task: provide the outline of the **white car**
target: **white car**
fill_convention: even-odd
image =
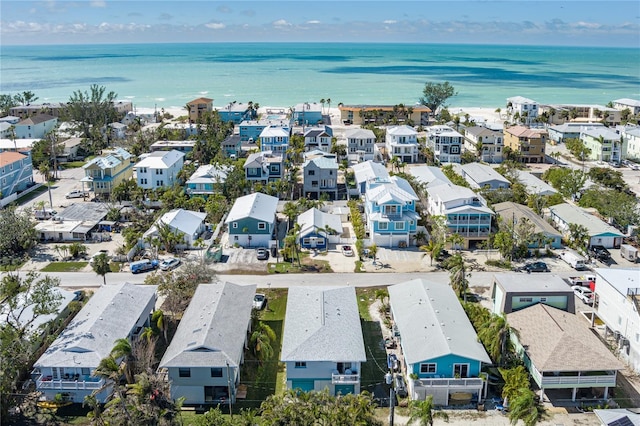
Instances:
[[[588,305],[592,305],[594,300],[594,295],[592,291],[588,287],[578,286],[571,286],[572,290],[573,290],[575,295],[586,304]]]
[[[105,255],[109,258],[109,254],[108,250],[104,249],[102,249],[92,255],[89,261],[89,264],[93,264],[95,262],[95,258],[99,256],[104,254]]]
[[[267,298],[266,295],[260,293],[256,293],[254,297],[253,304],[253,308],[257,310],[261,310],[265,308],[267,302]]]
[[[162,271],[169,271],[174,269],[178,267],[181,263],[182,262],[178,259],[174,258],[169,258],[167,259],[162,261],[159,266]]]
[[[344,256],[349,257],[355,256],[352,248],[348,245],[343,245],[341,249],[342,252]]]
[[[78,190],[74,190],[65,194],[65,196],[67,199],[76,198],[83,198],[86,194],[86,192],[84,191]]]

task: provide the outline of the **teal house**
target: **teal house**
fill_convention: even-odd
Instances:
[[[258,247],[270,247],[277,224],[276,213],[278,198],[261,193],[254,193],[238,198],[235,202],[228,215],[225,223],[228,227],[229,233],[229,244],[238,245],[245,248]]]
[[[388,287],[392,319],[398,332],[401,351],[402,369],[409,378],[412,374],[418,378],[408,380],[410,396],[416,400],[423,400],[429,395],[433,396],[433,401],[435,405],[447,406],[460,401],[460,396],[480,402],[486,395],[485,381],[480,377],[483,366],[491,363],[489,356],[478,339],[474,329],[453,290],[448,284],[420,279],[416,279]]]

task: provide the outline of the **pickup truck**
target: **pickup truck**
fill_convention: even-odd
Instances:
[[[594,275],[585,275],[578,277],[569,277],[568,279],[570,286],[581,286],[590,288],[593,292],[595,290],[595,286],[596,278]]]

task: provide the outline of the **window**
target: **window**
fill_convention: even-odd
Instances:
[[[266,228],[266,223],[262,222],[261,221],[258,225],[258,229],[261,230],[265,230]]]
[[[308,175],[311,176],[315,175],[315,170],[308,170]]]
[[[437,370],[437,365],[434,363],[422,363],[424,364],[420,364],[420,373],[423,374],[435,374]]]
[[[395,222],[394,225],[395,230],[404,230],[405,228],[405,222]]]
[[[454,377],[459,378],[464,378],[468,377],[469,364],[454,364],[453,367],[454,367],[453,371],[454,375]]]
[[[88,368],[81,368],[81,374],[84,375],[90,375],[90,369]]]
[[[540,302],[546,302],[547,300],[547,298],[545,297],[541,297],[540,300]]]
[[[306,362],[295,362],[295,368],[306,368]]]
[[[303,240],[303,244],[306,245],[310,245],[310,238],[304,238]]]
[[[387,230],[388,228],[388,222],[379,222],[378,225],[378,229],[381,230]]]
[[[450,153],[453,154],[458,154],[460,151],[460,147],[456,145],[452,145],[450,148]]]
[[[222,370],[222,368],[211,368],[211,377],[223,377]]]
[[[235,229],[239,228],[238,227],[238,223],[237,222],[233,222],[232,224],[232,228]]]
[[[531,302],[534,300],[530,297],[520,297],[519,300],[519,302]]]
[[[183,378],[190,377],[191,377],[191,375],[190,368],[179,368],[179,377]]]

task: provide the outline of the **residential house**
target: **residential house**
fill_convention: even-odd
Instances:
[[[127,100],[114,100],[112,103],[113,108],[115,109],[118,114],[125,114],[129,112],[133,111],[133,104],[131,101]]]
[[[409,173],[421,184],[427,187],[430,187],[442,184],[448,184],[453,185],[449,179],[442,171],[439,167],[432,166],[421,165],[409,169]]]
[[[336,244],[340,242],[340,237],[343,231],[342,223],[340,215],[322,212],[314,207],[298,215],[297,224],[301,227],[296,236],[298,241],[302,248],[309,249],[328,249],[328,244]]]
[[[229,231],[229,244],[237,244],[242,247],[270,247],[271,242],[277,226],[276,211],[278,202],[278,198],[261,193],[254,193],[236,199],[225,221]]]
[[[3,122],[0,122],[0,139],[14,138],[13,137],[13,125],[10,123],[5,121],[1,121]]]
[[[338,105],[340,111],[342,123],[348,125],[353,124],[357,125],[396,122],[405,123],[411,125],[421,125],[426,126],[430,123],[429,118],[432,111],[427,107],[423,105],[413,105],[407,108],[400,105]]]
[[[251,314],[256,285],[239,285],[227,282],[212,284],[200,284],[197,288],[159,365],[159,369],[166,371],[166,376],[171,388],[171,399],[184,398],[183,404],[190,405],[235,403],[240,381],[240,369],[244,361],[244,350],[247,345],[251,322]]]
[[[186,182],[186,189],[189,196],[200,196],[206,199],[210,195],[223,192],[223,191],[230,168],[223,165],[204,165],[199,167]]]
[[[365,161],[374,160],[376,148],[376,138],[374,132],[369,129],[347,129],[345,132],[345,136],[347,140],[347,155],[350,162],[360,163]]]
[[[502,151],[504,146],[503,139],[503,134],[502,130],[497,130],[482,126],[472,126],[470,127],[466,127],[464,132],[465,136],[464,145],[466,150],[469,151],[476,152],[480,161],[491,163],[502,163]],[[482,146],[480,154],[478,152],[478,147]]]
[[[285,363],[287,388],[305,391],[319,391],[327,389],[331,395],[359,394],[361,385],[361,366],[367,359],[355,291],[354,287],[290,287],[288,295],[280,361]]]
[[[261,131],[259,138],[261,151],[269,151],[275,154],[285,156],[286,152],[289,147],[290,137],[288,128],[270,126]]]
[[[172,139],[181,140],[187,139],[198,135],[202,127],[202,126],[194,123],[188,122],[165,122],[158,128],[159,132],[159,135],[164,139],[171,137]]]
[[[189,249],[196,247],[196,242],[206,230],[205,221],[207,214],[183,209],[173,209],[161,216],[156,223],[149,228],[143,235],[142,239],[145,246],[150,246],[149,241],[154,238],[159,238],[162,243],[162,235],[161,228],[165,226],[173,233],[177,235],[182,235],[183,243],[176,246]]]
[[[243,121],[253,118],[254,112],[252,104],[239,103],[234,100],[227,105],[218,109],[217,111],[221,121],[226,122],[232,122],[235,124],[239,124]]]
[[[508,189],[511,185],[510,181],[496,171],[490,166],[478,163],[470,163],[462,165],[456,165],[456,172],[460,174],[469,184],[471,188],[495,190],[500,189]]]
[[[464,136],[449,126],[443,125],[438,125],[427,128],[427,146],[433,151],[436,161],[442,163],[460,163],[461,159],[462,148],[464,143]]]
[[[563,143],[570,139],[580,139],[580,135],[583,130],[587,128],[601,129],[605,127],[603,123],[592,123],[588,124],[582,123],[567,122],[562,124],[550,126],[547,129],[550,141],[558,143]]]
[[[620,98],[622,99],[617,99],[613,101],[613,107],[621,111],[625,109],[629,109],[632,115],[640,115],[640,100],[631,99],[627,98]],[[17,115],[12,113],[11,113],[13,115]]]
[[[84,241],[93,240],[97,242],[101,241],[102,234],[96,231],[109,212],[109,208],[106,203],[74,203],[69,206],[57,212],[54,220],[40,221],[36,224],[35,229],[38,236],[41,241]]]
[[[493,312],[498,315],[506,314],[524,309],[530,306],[540,303],[575,314],[575,296],[573,291],[562,278],[556,275],[545,275],[544,280],[531,274],[507,273],[495,273],[490,290]]]
[[[397,330],[402,359],[402,369],[408,377],[410,398],[414,400],[423,400],[431,394],[435,405],[449,406],[452,393],[467,392],[475,396],[476,401],[481,401],[486,394],[485,381],[480,377],[483,366],[492,363],[478,338],[474,329],[452,288],[447,284],[420,279],[415,279],[388,287],[390,308],[394,326]],[[417,374],[417,379],[409,378]]]
[[[16,116],[23,120],[29,117],[44,114],[55,117],[59,117],[67,108],[67,103],[43,103],[41,104],[31,104],[14,106],[9,109],[9,114],[12,116]]]
[[[355,164],[352,168],[355,176],[356,184],[358,191],[361,196],[366,193],[366,185],[369,180],[374,180],[378,179],[382,181],[386,181],[390,179],[390,176],[386,168],[383,164],[374,162],[370,160],[361,163]]]
[[[640,374],[640,275],[637,268],[596,268],[595,305],[597,309],[597,315],[605,324],[606,335],[614,337],[616,354],[636,372]]]
[[[589,241],[587,246],[597,245],[601,245],[607,248],[619,248],[622,243],[624,235],[615,228],[579,207],[566,203],[550,206],[549,211],[550,218],[558,229],[567,237],[569,237],[570,231],[570,224],[580,225],[586,228]]]
[[[305,150],[308,151],[316,150],[317,149],[327,153],[331,152],[333,133],[332,128],[328,126],[324,126],[324,128],[310,128],[306,130],[304,134],[305,146]]]
[[[188,114],[189,116],[189,121],[192,123],[197,123],[201,119],[208,113],[213,112],[213,99],[202,97],[193,100],[187,103]]]
[[[183,166],[185,154],[175,149],[170,151],[157,151],[141,156],[141,160],[135,164],[134,169],[136,172],[136,182],[139,187],[146,189],[170,188],[177,183],[177,177]]]
[[[367,219],[366,225],[369,236],[370,244],[374,244],[380,247],[409,247],[412,243],[417,231],[417,223],[420,217],[416,210],[416,203],[419,199],[412,187],[406,180],[398,176],[393,176],[386,180],[377,179],[367,181],[365,197],[365,212]]]
[[[264,184],[282,179],[284,175],[284,159],[282,154],[275,154],[269,150],[255,153],[249,155],[243,166],[247,181],[260,183]]]
[[[24,154],[17,152],[8,152],[0,152],[0,198],[5,199],[19,192],[23,191],[33,184],[33,169],[31,156],[29,150]]]
[[[83,158],[82,151],[79,152],[82,146],[83,138],[75,137],[64,140],[62,143],[63,151],[56,153],[56,161],[61,162],[75,161],[76,159]]]
[[[511,202],[503,202],[492,205],[496,214],[506,221],[516,222],[516,226],[524,220],[528,221],[533,227],[534,234],[542,238],[538,240],[535,239],[529,242],[528,247],[531,249],[542,249],[546,246],[556,249],[562,248],[562,234],[559,232],[544,219],[527,206]]]
[[[113,388],[108,380],[94,374],[101,360],[108,357],[117,339],[126,339],[131,342],[138,338],[144,327],[150,326],[150,317],[156,302],[156,286],[122,283],[100,287],[80,311],[35,363],[32,375],[37,389],[45,400],[52,401],[61,396],[75,403],[83,403],[85,397],[96,391],[95,397],[99,403],[106,403]]]
[[[196,143],[196,140],[180,140],[176,141],[172,140],[160,140],[150,145],[150,152],[163,151],[168,151],[175,150],[186,154],[192,151]]]
[[[623,139],[623,143],[625,143],[627,147],[627,158],[636,160],[640,160],[640,127],[636,126],[625,126],[619,131]]]
[[[306,160],[302,167],[303,173],[303,193],[306,198],[311,199],[320,199],[321,194],[327,194],[330,200],[336,200],[338,197],[338,186],[337,182],[338,168],[338,164],[334,154],[327,154]]]
[[[592,123],[606,124],[608,126],[615,126],[620,124],[621,120],[621,111],[614,108],[596,104],[558,104],[541,107],[541,111],[545,111],[551,122],[555,124],[560,124],[568,122],[585,124]]]
[[[585,145],[590,151],[588,155],[587,159],[594,160],[619,163],[627,157],[627,145],[623,136],[617,131],[607,128],[586,128],[581,131],[580,138]]]
[[[427,210],[431,216],[444,216],[448,234],[458,234],[464,238],[463,248],[469,248],[474,244],[488,240],[491,228],[491,222],[494,212],[488,207],[485,199],[468,188],[451,184],[444,184],[440,183],[426,188],[428,197],[427,202]]]
[[[133,174],[134,162],[133,155],[122,148],[117,148],[113,151],[109,152],[104,152],[102,156],[96,157],[91,160],[84,165],[85,177],[81,179],[81,184],[87,184],[90,190],[93,190],[96,197],[104,198],[108,198],[112,190],[123,181],[131,178]]]
[[[519,155],[520,161],[527,163],[545,163],[545,147],[548,134],[546,130],[537,129],[533,129],[523,126],[512,126],[504,130],[504,144],[514,152]]]
[[[0,139],[0,152],[6,152],[8,151],[13,152],[17,152],[21,153],[25,155],[32,150],[32,148],[35,143],[40,141],[40,139],[12,139]]]
[[[593,411],[601,425],[608,426],[628,425],[633,426],[640,426],[640,413],[635,412],[638,410],[631,408],[620,408],[618,409],[610,408],[604,409],[594,409]]]
[[[305,127],[310,125],[312,126],[323,122],[323,114],[322,110],[323,106],[320,104],[315,102],[311,103],[305,102],[306,103],[301,103],[294,106],[291,119],[295,126],[296,125]]]
[[[277,119],[262,119],[260,120],[246,120],[240,123],[239,128],[239,133],[241,142],[246,142],[253,143],[257,142],[263,130],[269,127],[279,127],[284,129],[288,134],[290,127],[288,121]]]
[[[223,154],[228,158],[232,159],[236,159],[244,155],[242,150],[240,136],[235,134],[229,136],[223,141],[221,145]]]
[[[625,368],[592,331],[585,320],[571,313],[544,304],[539,303],[521,310],[506,314],[507,322],[516,332],[510,334],[517,353],[523,361],[540,391],[540,399],[544,401],[544,391],[550,389],[560,389],[571,390],[571,400],[576,401],[579,391],[590,389],[588,395],[593,395],[594,388],[603,389],[601,397],[607,400],[609,389],[616,386],[617,372]]]
[[[18,123],[14,125],[15,138],[20,139],[44,139],[47,134],[54,130],[58,122],[58,118],[47,114],[38,114],[24,119]]]
[[[526,193],[531,194],[545,196],[549,196],[557,193],[557,191],[550,185],[541,179],[537,177],[533,174],[529,172],[522,170],[515,170],[518,182],[522,184],[526,187]]]
[[[417,139],[417,133],[415,129],[406,125],[390,127],[386,128],[386,136],[385,145],[387,155],[390,161],[397,157],[400,162],[407,163],[415,163],[418,161],[419,147]]]
[[[507,98],[507,113],[511,123],[530,125],[535,122],[538,115],[538,104],[536,101],[520,96]]]
[[[126,138],[127,125],[119,122],[108,123],[107,127],[106,132],[108,132],[107,137],[109,139],[121,140]]]

